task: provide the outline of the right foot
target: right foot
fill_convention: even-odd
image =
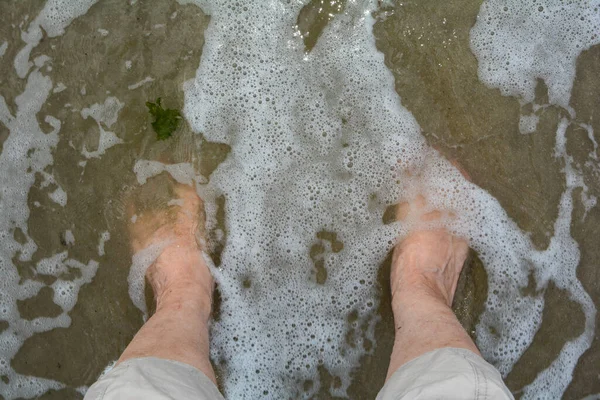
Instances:
[[[387,376],[388,380],[396,370],[410,361],[428,352],[443,348],[463,348],[479,354],[478,349],[452,312],[451,307],[458,280],[469,249],[467,242],[454,236],[445,229],[426,230],[426,222],[435,221],[441,218],[444,213],[438,211],[426,212],[426,199],[417,195],[417,199],[398,207],[398,218],[404,220],[413,228],[409,234],[394,250],[391,272],[392,308],[394,316],[395,334],[394,345]]]
[[[467,256],[469,248],[465,240],[454,236],[444,229],[426,230],[419,229],[419,222],[427,222],[441,218],[442,213],[438,211],[423,213],[427,200],[421,195],[411,202],[399,205],[397,214],[398,220],[409,220],[417,226],[394,250],[391,278],[392,297],[423,295],[442,302],[451,307],[459,276]]]

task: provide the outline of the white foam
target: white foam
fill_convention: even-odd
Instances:
[[[98,247],[98,255],[100,256],[104,256],[105,254],[105,244],[111,237],[110,232],[106,231],[104,231],[100,236]]]
[[[115,97],[112,96],[107,98],[103,104],[96,103],[89,107],[82,109],[81,116],[85,119],[92,117],[96,122],[105,124],[107,128],[111,128],[117,121],[119,113],[125,104],[121,102]]]
[[[63,251],[65,252],[58,253],[50,257],[40,260],[36,265],[36,269],[38,273],[46,275],[51,275],[57,277],[62,274],[67,273],[68,269],[64,263],[68,256],[68,251]]]
[[[575,366],[579,358],[589,347],[594,336],[596,308],[575,275],[579,260],[578,244],[570,237],[571,216],[573,205],[571,199],[574,188],[582,188],[581,197],[585,210],[585,216],[590,209],[596,206],[597,199],[590,194],[580,169],[566,151],[566,131],[570,124],[579,125],[587,130],[595,147],[585,164],[597,168],[597,144],[590,129],[586,125],[574,121],[575,114],[569,105],[572,87],[575,76],[576,60],[581,52],[600,42],[598,34],[600,26],[599,1],[573,2],[564,2],[556,0],[540,0],[532,2],[486,0],[481,7],[477,22],[471,32],[471,46],[479,62],[479,78],[489,86],[502,89],[503,94],[516,96],[524,103],[531,103],[534,99],[536,80],[542,78],[548,87],[549,101],[570,111],[570,117],[562,119],[557,127],[555,156],[563,161],[567,189],[561,196],[559,215],[555,223],[554,234],[548,249],[543,252],[529,252],[529,262],[533,263],[538,290],[544,288],[550,280],[568,293],[570,298],[580,304],[585,316],[585,329],[581,335],[565,344],[559,355],[548,368],[541,372],[532,383],[523,389],[523,399],[536,398],[542,393],[545,398],[560,398],[571,380]],[[532,116],[521,116],[520,127],[522,133],[532,133],[537,122]],[[505,344],[502,350],[515,351],[515,345]],[[534,104],[534,113],[544,106]],[[503,374],[509,369],[502,369]]]
[[[4,56],[5,53],[8,47],[8,43],[9,42],[5,41],[0,44],[0,57]]]
[[[566,343],[558,356],[549,367],[540,373],[533,382],[523,389],[523,398],[535,398],[542,392],[546,398],[560,398],[571,381],[573,372],[579,358],[591,345],[594,337],[596,309],[594,303],[577,278],[576,271],[579,261],[579,252],[574,250],[568,252],[568,248],[577,249],[578,245],[570,236],[572,205],[572,193],[575,188],[581,187],[583,180],[581,172],[573,165],[573,160],[566,152],[566,131],[570,121],[563,117],[558,127],[556,135],[556,154],[565,161],[564,172],[566,176],[567,189],[561,198],[561,204],[558,217],[555,224],[555,235],[552,239],[549,248],[543,252],[535,254],[534,262],[543,266],[535,271],[538,288],[544,287],[551,279],[559,288],[568,292],[570,299],[580,304],[585,316],[585,328],[582,334]],[[561,241],[567,246],[555,245]]]
[[[77,301],[79,289],[84,285],[91,282],[96,273],[99,263],[93,260],[89,261],[87,265],[73,259],[67,259],[64,264],[70,269],[76,269],[80,271],[80,276],[72,280],[57,279],[51,286],[54,291],[54,295],[53,299],[54,303],[62,307],[65,314],[72,310]],[[70,319],[69,317],[67,326],[68,327],[70,323]]]
[[[46,63],[50,61],[51,59],[49,56],[45,55],[40,55],[35,58],[33,62],[35,66],[39,68],[43,67]]]
[[[270,2],[235,6],[233,14],[226,11],[232,2],[199,2],[212,19],[196,80],[185,83],[185,116],[195,130],[204,133],[209,140],[228,143],[233,147],[228,159],[210,176],[215,191],[227,195],[227,245],[221,259],[225,269],[216,273],[223,295],[220,321],[213,326],[213,359],[227,359],[226,396],[233,398],[258,398],[268,391],[268,397],[301,397],[297,383],[310,378],[318,389],[318,367],[321,363],[333,374],[342,378],[342,386],[333,393],[343,395],[350,381],[349,371],[365,351],[362,346],[363,335],[359,335],[355,348],[344,344],[348,313],[355,309],[359,316],[355,326],[366,325],[366,339],[373,340],[376,268],[398,231],[393,227],[380,227],[381,215],[367,207],[369,196],[375,193],[382,203],[396,201],[399,189],[376,183],[389,181],[403,148],[407,166],[418,162],[424,143],[413,117],[401,107],[393,90],[392,77],[383,65],[383,57],[376,51],[370,32],[371,19],[356,7],[328,35],[327,31],[311,55],[306,58],[301,40],[291,30],[301,5]],[[328,277],[326,285],[317,285],[308,250],[317,240],[316,233],[324,229],[335,231],[345,245],[343,253],[325,255]],[[384,100],[363,108],[361,96]],[[251,279],[251,290],[243,290],[242,280]],[[392,125],[394,134],[379,128]],[[341,34],[347,40],[341,41],[335,37]]]
[[[519,129],[522,134],[526,134],[533,133],[536,131],[539,120],[539,116],[534,114],[529,115],[521,115],[519,123]]]
[[[62,206],[62,207],[66,206],[68,197],[66,192],[59,186],[53,192],[49,193],[49,197],[56,203]]]
[[[97,269],[97,263],[91,259],[87,265],[68,258],[67,251],[37,262],[36,273],[53,275],[59,277],[51,286],[54,290],[54,301],[63,308],[63,313],[54,318],[36,318],[30,321],[20,318],[17,302],[35,296],[44,285],[40,282],[29,280],[21,282],[21,278],[12,260],[17,256],[22,261],[30,261],[38,247],[28,233],[29,208],[27,200],[29,191],[38,174],[43,177],[42,188],[55,181],[47,171],[53,162],[52,154],[59,140],[58,134],[61,129],[61,121],[49,115],[37,116],[53,88],[51,79],[40,72],[40,68],[46,65],[51,60],[46,56],[38,56],[33,63],[29,59],[30,51],[42,40],[42,28],[50,38],[60,35],[71,20],[85,12],[94,1],[71,2],[48,0],[40,13],[21,36],[26,45],[16,56],[14,63],[18,76],[27,80],[22,93],[15,98],[16,112],[13,116],[7,106],[4,98],[0,95],[0,122],[10,131],[0,154],[0,236],[0,311],[1,319],[8,322],[8,327],[0,333],[0,367],[3,377],[0,383],[0,392],[5,399],[38,397],[50,389],[58,390],[66,386],[61,383],[47,379],[21,375],[11,368],[8,361],[15,356],[25,340],[37,333],[49,331],[58,327],[68,327],[71,321],[68,314],[76,302],[80,287],[91,281]],[[66,203],[66,193],[60,187],[49,196],[61,205]],[[79,277],[69,281],[60,278],[61,274],[71,269],[80,269]],[[13,233],[18,228],[25,237],[24,244],[14,240]],[[48,123],[51,128],[49,132],[42,131],[36,116]]]
[[[598,160],[598,153],[597,153],[599,145],[595,138],[594,134],[594,130],[592,126],[588,124],[580,123],[579,126],[584,129],[586,130],[587,135],[588,139],[592,142],[593,146],[593,150],[590,152],[588,157],[590,161],[594,160]]]
[[[592,395],[590,395],[583,398],[580,400],[600,400],[600,393]]]
[[[26,44],[19,52],[14,61],[15,70],[20,78],[25,78],[33,63],[29,61],[31,50],[37,46],[45,33],[50,38],[62,35],[66,27],[76,18],[86,13],[91,6],[97,2],[97,0],[83,0],[75,2],[68,0],[47,0],[44,7],[38,15],[29,25],[26,31],[22,31],[21,38]]]
[[[599,0],[579,1],[545,0],[532,1],[510,0],[487,0],[482,4],[476,23],[471,32],[471,47],[479,62],[479,79],[490,87],[501,89],[503,94],[519,97],[526,103],[534,102],[536,82],[538,78],[543,79],[547,85],[550,103],[569,109],[570,94],[575,76],[576,60],[581,52],[600,42],[600,25]]]
[[[154,78],[147,76],[147,77],[140,81],[134,84],[128,86],[129,91],[130,90],[133,90],[138,88],[146,84],[146,83],[150,83],[154,81]],[[126,69],[130,69],[130,65],[129,67]]]
[[[197,176],[193,167],[190,163],[166,164],[157,161],[143,160],[138,160],[134,167],[134,173],[135,173],[139,184],[145,184],[147,180],[165,171],[169,173],[177,182],[184,184],[191,184],[195,182],[201,183],[205,180],[201,177]]]
[[[81,153],[87,158],[99,158],[110,148],[124,142],[113,132],[105,130],[104,127],[110,128],[116,123],[120,111],[123,107],[124,103],[120,102],[117,98],[112,96],[107,98],[103,104],[96,103],[88,108],[84,108],[81,112],[81,116],[85,119],[92,117],[97,123],[99,130],[99,139],[98,148],[94,151],[88,151],[85,145]]]
[[[75,245],[75,238],[71,230],[66,230],[64,235],[65,243],[70,246],[72,246],[74,243]]]
[[[61,82],[59,82],[55,87],[53,90],[53,93],[59,93],[63,91],[67,88],[65,84]]]
[[[366,351],[361,341],[372,340],[377,302],[374,286],[377,268],[398,237],[405,235],[407,226],[381,226],[381,218],[387,205],[422,194],[431,200],[431,208],[453,211],[458,217],[450,226],[456,233],[469,238],[486,265],[489,278],[489,297],[477,331],[482,353],[506,375],[531,342],[540,325],[544,302],[541,293],[523,297],[521,290],[528,285],[530,272],[536,276],[540,290],[551,279],[562,284],[584,308],[588,323],[593,307],[577,281],[571,280],[579,259],[579,249],[568,233],[571,215],[570,196],[574,183],[563,194],[555,236],[545,252],[535,251],[527,234],[521,232],[494,198],[462,177],[452,165],[426,147],[417,124],[394,91],[394,81],[373,41],[370,12],[375,2],[348,2],[344,15],[335,16],[310,54],[305,54],[300,36],[291,31],[302,3],[189,0],[211,15],[211,22],[205,34],[206,41],[196,79],[185,83],[185,116],[195,131],[203,133],[208,140],[228,143],[232,148],[229,158],[211,175],[211,190],[226,196],[228,242],[222,255],[223,270],[214,271],[222,292],[221,319],[213,325],[213,359],[226,360],[225,391],[230,398],[286,397],[311,397],[319,385],[318,365],[342,379],[341,388],[331,389],[332,395],[343,396],[350,381],[350,371]],[[325,285],[317,285],[308,251],[321,230],[335,231],[345,248],[338,253],[324,254],[328,275]],[[591,332],[588,327],[560,357],[563,370],[548,369],[549,376],[563,373],[548,393],[560,393],[581,350],[588,347]],[[356,326],[367,327],[352,347],[345,342],[346,332]],[[563,101],[560,84],[548,78],[553,101]],[[306,393],[301,393],[297,383],[309,379],[316,384]],[[356,311],[358,320],[349,325],[347,315]],[[241,283],[248,278],[252,284],[248,290]]]
[[[128,277],[129,295],[133,303],[143,314],[145,321],[148,316],[144,293],[145,283],[145,277],[147,269],[154,263],[163,250],[170,242],[162,242],[160,243],[156,243],[134,254]]]

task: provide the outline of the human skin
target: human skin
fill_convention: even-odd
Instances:
[[[202,201],[191,186],[180,185],[175,188],[180,201],[172,214],[165,212],[139,216],[130,229],[133,250],[138,251],[156,243],[167,241],[168,244],[148,271],[146,276],[153,289],[157,305],[155,313],[138,332],[120,357],[118,363],[134,358],[155,357],[183,362],[198,369],[216,383],[209,356],[209,326],[214,282],[197,240],[198,231],[202,228]],[[395,340],[387,376],[388,379],[399,367],[423,354],[436,349],[447,347],[465,348],[479,354],[477,347],[455,317],[451,307],[459,276],[468,252],[468,243],[443,229],[425,230],[417,228],[395,247],[391,272],[392,306],[395,322]],[[398,209],[398,218],[425,222],[441,218],[443,214],[438,211],[423,213],[426,201],[421,195],[412,202],[403,204]]]
[[[390,378],[397,369],[411,360],[431,351],[446,347],[463,348],[480,355],[475,344],[456,318],[451,308],[459,277],[469,250],[467,242],[454,236],[444,229],[423,230],[424,223],[442,218],[443,214],[438,211],[423,213],[426,202],[424,197],[418,196],[410,203],[404,203],[399,206],[397,214],[399,220],[409,220],[415,228],[394,249],[391,273],[392,308],[395,322],[395,339],[386,380]]]
[[[156,301],[156,312],[143,326],[124,351],[117,363],[135,358],[148,357],[155,357],[182,362],[197,368],[216,383],[215,375],[209,357],[209,327],[214,281],[197,240],[197,234],[202,221],[202,201],[191,186],[177,185],[175,191],[180,201],[171,213],[165,212],[139,216],[129,229],[134,252],[164,241],[169,243],[148,270],[146,276],[152,287]]]

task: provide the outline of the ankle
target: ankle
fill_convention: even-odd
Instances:
[[[392,295],[393,300],[396,299],[401,302],[415,297],[432,302],[440,302],[448,306],[452,304],[456,282],[451,282],[459,278],[452,279],[450,284],[444,275],[444,266],[438,266],[432,265],[427,268],[415,265],[415,260],[401,255],[395,262],[391,283]]]
[[[451,306],[451,300],[445,292],[436,285],[434,281],[426,278],[422,278],[417,282],[414,281],[409,283],[407,282],[396,285],[392,292],[392,304],[397,303],[403,303],[412,302],[417,299],[421,302],[432,303],[439,303],[447,306]]]
[[[172,312],[177,312],[182,311],[186,312],[190,311],[205,316],[207,320],[211,314],[212,302],[212,281],[210,285],[200,283],[184,282],[177,282],[171,284],[163,289],[160,293],[155,294],[157,307],[156,305],[157,312],[165,310]]]
[[[214,280],[200,250],[196,248],[171,246],[165,250],[148,270],[146,275],[153,289],[154,294],[158,304],[165,303],[168,299],[199,300],[208,301],[209,305],[211,301],[214,284]]]

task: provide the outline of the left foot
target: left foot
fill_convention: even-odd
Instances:
[[[157,308],[168,298],[175,294],[189,293],[194,296],[204,297],[204,301],[210,306],[214,281],[202,253],[202,250],[198,243],[199,228],[202,229],[204,221],[202,210],[203,202],[192,187],[180,184],[175,187],[175,192],[178,197],[176,205],[167,210],[139,215],[135,221],[130,224],[130,233],[133,250],[137,252],[152,245],[165,241],[166,245],[157,259],[147,270],[146,276],[152,287],[157,301]]]

